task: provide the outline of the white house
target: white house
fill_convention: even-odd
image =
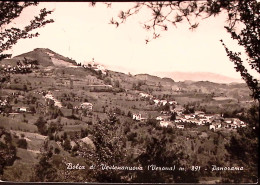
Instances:
[[[144,121],[148,119],[141,116],[143,115],[139,114],[133,114],[133,120],[140,121]]]
[[[179,129],[184,129],[184,125],[177,125],[176,127]]]
[[[174,122],[177,123],[179,123],[183,121],[179,118],[176,118]]]
[[[155,118],[157,119],[155,120],[162,121],[169,121],[170,120],[170,116],[159,116]]]
[[[205,115],[205,117],[209,122],[212,118],[213,120],[213,115]]]
[[[170,121],[160,121],[160,126],[164,127],[168,127],[171,123]]]
[[[216,128],[215,125],[209,125],[209,130],[211,130],[215,131]]]
[[[133,114],[132,116],[134,120],[140,120],[141,116],[141,114]]]
[[[96,69],[101,71],[105,71],[105,67],[99,64],[97,66],[96,64]]]
[[[172,105],[177,105],[177,102],[175,101],[169,101],[169,104]]]
[[[236,118],[234,118],[233,121],[234,124],[237,125],[241,123],[240,119]]]
[[[79,107],[81,109],[83,109],[92,111],[93,109],[93,104],[88,102],[86,102],[82,103]]]
[[[100,64],[96,64],[94,60],[94,58],[91,60],[93,61],[87,64],[90,65],[92,69],[94,69],[96,71],[100,71],[104,74],[106,74],[106,70],[104,66]]]
[[[60,108],[62,107],[62,103],[55,98],[51,93],[52,92],[47,92],[49,93],[45,95],[45,99],[49,99],[54,101],[54,105]]]
[[[244,128],[245,126],[246,128],[246,124],[241,124],[240,127]]]
[[[54,105],[60,108],[62,107],[62,103],[56,100],[54,100]]]
[[[162,116],[158,116],[157,118],[156,116],[156,120],[161,121],[163,120],[163,117]]]
[[[152,98],[152,95],[145,93],[139,93],[139,95],[143,98]]]
[[[163,105],[166,105],[167,104],[167,100],[162,100],[159,102]]]
[[[191,119],[195,118],[195,115],[191,114],[187,115],[185,115],[186,120],[187,119]]]
[[[156,105],[161,101],[157,99],[156,99],[154,100],[153,100]]]
[[[204,124],[207,123],[208,120],[205,118],[200,118],[200,120],[199,118],[200,122]]]
[[[221,127],[221,123],[217,123],[215,124],[216,128],[216,129],[220,129]]]
[[[232,123],[232,119],[230,118],[225,118],[224,122],[230,124]]]
[[[19,112],[27,112],[28,110],[28,108],[26,107],[20,107],[19,110]]]
[[[220,129],[222,125],[220,125],[222,124],[218,122],[216,123],[217,122],[214,123],[210,125],[209,124],[209,129],[212,130],[212,128],[215,132],[216,129]]]
[[[7,105],[7,100],[6,99],[3,101],[0,100],[0,105],[3,106]]]
[[[237,125],[236,124],[232,124],[230,125],[232,129],[236,129],[237,127]]]

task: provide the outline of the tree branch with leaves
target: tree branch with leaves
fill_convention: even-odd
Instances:
[[[221,41],[228,56],[230,61],[234,63],[236,71],[240,73],[241,76],[248,86],[252,93],[251,95],[254,99],[259,101],[260,97],[259,80],[253,77],[253,75],[245,68],[245,63],[249,63],[251,69],[256,71],[259,75],[260,61],[260,42],[259,40],[260,36],[259,29],[260,21],[259,17],[260,13],[260,2],[256,0],[230,0],[226,1],[220,0],[194,1],[183,1],[166,1],[144,2],[137,2],[131,7],[126,10],[120,12],[117,18],[112,18],[109,22],[117,27],[127,21],[131,17],[145,10],[149,12],[147,16],[147,20],[142,23],[144,29],[152,33],[152,37],[145,39],[146,44],[153,40],[160,37],[162,31],[167,31],[172,26],[177,27],[177,25],[186,21],[190,26],[189,30],[195,30],[199,25],[199,21],[224,13],[227,17],[226,25],[224,27],[230,35],[232,39],[236,40],[240,46],[244,48],[247,55],[246,61],[244,61],[240,58],[241,53],[230,51],[222,39]],[[238,24],[244,25],[242,30],[237,29]],[[106,3],[107,7],[111,7],[112,3]],[[91,2],[91,6],[95,6],[96,3]]]
[[[4,28],[7,27],[11,24],[14,19],[19,17],[24,9],[31,6],[36,6],[39,4],[36,2],[24,2],[8,1],[4,1],[0,2],[0,25],[1,29],[0,36],[0,61],[5,58],[11,57],[11,54],[4,54],[3,52],[7,51],[21,39],[31,38],[39,36],[39,32],[33,33],[31,32],[37,28],[41,28],[47,24],[55,21],[52,19],[46,19],[47,16],[53,12],[45,9],[47,8],[45,8],[41,9],[39,15],[34,17],[34,19],[30,21],[30,24],[26,26],[22,29],[15,27],[14,27],[6,29]]]

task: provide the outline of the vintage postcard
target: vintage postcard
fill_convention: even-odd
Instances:
[[[0,8],[0,145],[0,182],[32,183],[36,182],[103,183],[167,183],[171,184],[188,183],[213,184],[220,183],[258,183],[259,85],[259,2],[255,0],[229,1],[216,0],[212,1],[162,1],[140,2],[19,2],[0,1]]]

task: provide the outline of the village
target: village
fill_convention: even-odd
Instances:
[[[38,69],[38,64],[36,60],[32,60],[25,57],[23,60],[20,60],[16,62],[16,65],[4,64],[3,63],[0,67],[0,71],[5,72],[12,74],[22,74],[31,73],[33,69]]]
[[[239,128],[247,127],[247,123],[244,122],[237,118],[225,118],[220,114],[207,114],[202,111],[195,111],[192,113],[185,113],[185,108],[172,99],[172,101],[162,100],[155,98],[152,95],[142,92],[138,96],[143,100],[152,101],[155,107],[164,106],[168,105],[169,109],[165,111],[159,111],[160,115],[155,117],[151,117],[150,119],[154,119],[158,122],[161,127],[171,127],[179,129],[183,129],[192,127],[207,126],[209,130],[215,131],[220,130],[233,130]],[[70,107],[62,105],[62,100],[66,100],[65,96],[59,100],[55,98],[51,91],[38,91],[34,94],[41,95],[45,102],[38,102],[36,106],[27,106],[20,104],[21,106],[9,103],[11,99],[22,97],[19,93],[14,93],[9,97],[5,99],[0,99],[0,113],[4,115],[7,111],[8,114],[31,113],[39,112],[42,107],[43,109],[42,113],[46,113],[46,108],[54,106],[61,110],[62,113],[66,114],[66,112],[73,109],[75,112],[79,112],[76,110],[82,110],[89,113],[93,111],[93,104],[90,102],[81,102],[83,98],[74,97],[74,102],[76,101],[80,103],[75,104]],[[138,122],[144,123],[149,119],[140,113],[132,113],[132,119]]]
[[[169,106],[169,111],[161,111],[161,115],[156,117],[155,119],[160,122],[160,126],[165,127],[175,127],[179,129],[184,129],[186,124],[190,123],[196,126],[200,126],[207,125],[209,130],[215,131],[220,130],[225,130],[232,129],[243,128],[247,126],[247,123],[244,122],[237,118],[224,118],[223,115],[219,114],[205,114],[205,112],[201,111],[194,111],[194,113],[188,113],[190,114],[185,113],[185,108],[177,103],[176,101],[170,101],[157,99],[152,96],[152,95],[145,93],[141,92],[139,95],[147,100],[152,100],[156,106],[165,106],[167,103]],[[144,117],[140,113],[137,113],[133,114],[133,120],[143,122],[147,121],[148,118]]]
[[[140,92],[140,90],[135,92],[136,96],[140,98],[140,100],[152,102],[155,107],[168,106],[168,109],[163,111],[158,111],[161,115],[154,117],[150,117],[149,119],[155,119],[161,127],[171,127],[179,129],[183,129],[191,127],[208,126],[208,129],[213,131],[222,130],[234,130],[238,128],[242,128],[248,125],[244,122],[237,118],[224,118],[222,114],[207,114],[203,111],[197,110],[190,112],[185,111],[185,108],[173,99],[169,100],[156,98],[152,95],[145,92]],[[84,102],[82,97],[73,97],[73,102],[79,102],[72,105],[64,103],[64,99],[66,101],[72,100],[70,98],[62,97],[56,98],[51,91],[42,90],[44,91],[34,91],[34,93],[39,100],[42,98],[46,101],[38,101],[36,106],[29,105],[25,106],[20,103],[19,106],[15,103],[10,103],[10,100],[17,99],[24,103],[25,97],[20,94],[26,94],[23,92],[16,92],[6,97],[2,96],[0,100],[0,113],[3,114],[8,112],[8,114],[31,113],[46,113],[46,107],[54,106],[61,110],[61,111],[65,116],[68,112],[73,112],[72,108],[77,112],[80,110],[86,112],[93,112],[93,103],[89,102]],[[24,58],[23,60],[19,60],[16,66],[2,65],[1,71],[2,70],[10,74],[13,73],[26,73],[38,68],[38,62],[31,59]],[[104,84],[100,81],[98,84],[94,84],[99,81],[93,76],[87,74],[87,83],[84,87],[94,90],[98,88],[102,90],[107,89],[112,89],[114,86]],[[107,69],[102,65],[95,63],[94,58],[86,65],[79,65],[84,69],[88,69],[98,72],[96,74],[107,75]],[[136,112],[131,115],[133,120],[143,123],[147,121],[148,117],[139,112]],[[72,79],[66,83],[72,88],[73,84]],[[38,74],[37,70],[35,73]]]

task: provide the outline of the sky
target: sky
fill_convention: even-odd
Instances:
[[[198,28],[193,31],[189,30],[189,26],[186,22],[177,25],[177,28],[172,26],[167,32],[161,32],[161,37],[146,44],[145,39],[150,35],[142,26],[142,21],[148,20],[150,13],[145,10],[134,16],[121,25],[117,28],[109,23],[112,17],[117,17],[120,11],[129,8],[134,3],[125,2],[119,3],[112,3],[112,8],[108,8],[104,3],[97,3],[96,7],[91,7],[88,2],[41,2],[38,6],[26,8],[22,13],[12,24],[21,27],[27,25],[34,16],[38,14],[41,8],[46,8],[55,11],[47,18],[53,18],[55,22],[47,25],[37,30],[41,36],[36,38],[20,40],[10,51],[14,56],[31,51],[36,48],[48,48],[62,55],[73,59],[80,63],[85,63],[89,62],[94,58],[96,62],[102,64],[108,68],[117,71],[134,74],[143,73],[153,74],[157,72],[172,72],[176,71],[185,72],[211,72],[235,78],[241,78],[234,68],[234,64],[230,62],[220,41],[221,38],[229,48],[234,51],[243,51],[243,48],[239,47],[236,41],[232,40],[224,28],[225,20],[224,14],[201,21]],[[260,75],[253,71],[254,76]]]

